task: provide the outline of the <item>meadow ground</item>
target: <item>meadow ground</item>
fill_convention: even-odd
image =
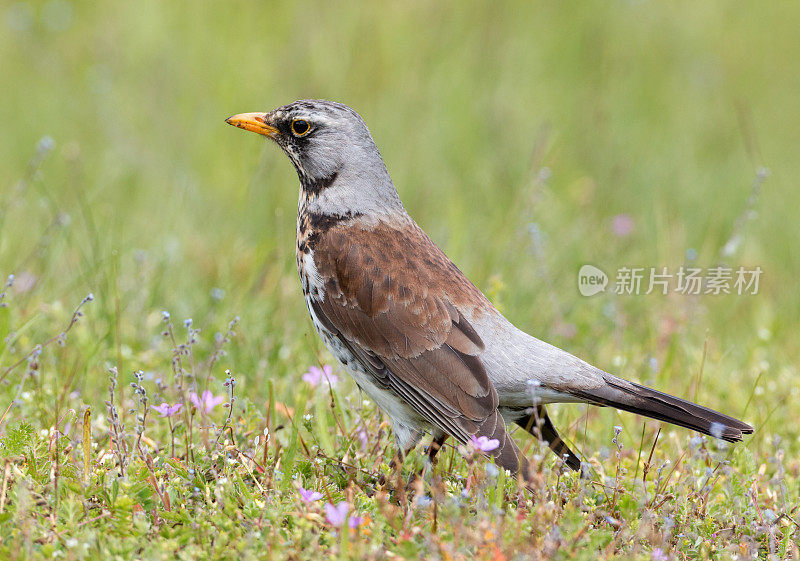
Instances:
[[[130,2],[6,2],[0,9],[0,123],[0,276],[14,275],[0,297],[0,559],[253,559],[270,558],[593,559],[798,558],[800,462],[798,383],[800,177],[800,66],[797,4],[605,2],[471,6],[418,2],[389,5]],[[757,427],[754,435],[735,447],[614,410],[565,405],[550,408],[555,422],[592,467],[591,479],[580,480],[524,435],[517,439],[540,469],[535,492],[519,492],[515,482],[467,450],[448,447],[433,477],[407,494],[375,490],[395,449],[386,421],[336,365],[337,384],[317,383],[309,367],[332,363],[307,318],[294,268],[294,218],[298,181],[277,148],[223,124],[228,115],[271,108],[304,96],[334,99],[355,106],[367,120],[409,211],[480,288],[519,326],[606,369],[743,418]],[[681,294],[671,285],[667,293],[617,294],[612,290],[619,269],[626,268],[762,269],[758,294]],[[586,263],[610,276],[608,290],[589,298],[578,293],[577,272]],[[423,464],[420,450],[409,459],[404,478]]]

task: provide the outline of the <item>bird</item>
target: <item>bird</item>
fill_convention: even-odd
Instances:
[[[357,112],[345,104],[324,100],[299,100],[266,112],[241,113],[225,119],[228,124],[263,135],[278,144],[294,166],[300,182],[296,235],[296,262],[306,306],[316,330],[334,357],[342,364],[360,388],[390,419],[397,450],[395,460],[399,463],[429,432],[432,437],[427,460],[432,462],[449,436],[459,443],[490,442],[484,451],[498,466],[527,479],[530,464],[511,435],[508,427],[514,423],[549,445],[570,469],[581,470],[581,460],[560,436],[546,410],[547,404],[569,402],[612,407],[734,442],[753,432],[753,427],[733,417],[610,374],[561,349],[524,332],[509,321],[424,232],[405,209],[366,123]]]

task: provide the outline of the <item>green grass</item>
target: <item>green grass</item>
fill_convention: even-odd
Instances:
[[[798,558],[800,469],[799,390],[800,268],[800,189],[800,147],[798,7],[790,4],[603,2],[471,6],[417,2],[391,5],[314,3],[82,3],[54,0],[0,6],[0,122],[0,278],[15,274],[0,307],[0,559],[294,558],[572,559]],[[542,468],[535,493],[519,493],[514,480],[450,447],[425,487],[408,494],[375,491],[394,451],[389,425],[339,368],[339,385],[313,389],[300,379],[310,365],[333,362],[309,322],[294,270],[294,225],[298,181],[277,148],[223,124],[231,113],[266,110],[302,97],[330,98],[352,105],[366,118],[409,212],[516,325],[605,369],[742,417],[757,427],[744,444],[727,447],[685,431],[610,410],[571,405],[551,407],[555,422],[595,468],[590,481],[560,471],[552,457],[523,435],[518,440]],[[578,295],[575,273],[586,262],[611,273],[624,266],[679,268],[690,252],[698,266],[762,267],[763,277],[758,295]],[[337,530],[327,521],[323,504],[343,501],[365,521],[354,530]],[[236,399],[204,415],[189,405],[193,389]],[[617,214],[631,215],[636,227],[629,237],[614,236],[610,221]],[[185,404],[177,416],[163,419],[151,407],[164,402]],[[310,506],[301,502],[298,485],[324,495]],[[410,457],[404,477],[423,464],[421,451]],[[737,232],[743,243],[730,255],[722,250]],[[760,168],[770,170],[750,204]]]

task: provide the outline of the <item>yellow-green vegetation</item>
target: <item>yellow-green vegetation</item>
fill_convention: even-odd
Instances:
[[[0,5],[0,277],[0,294],[0,559],[379,559],[590,559],[797,558],[800,535],[798,371],[800,160],[798,4],[725,2],[431,3],[90,2],[35,0]],[[617,411],[566,404],[550,408],[556,423],[593,468],[587,481],[561,470],[554,457],[522,434],[518,440],[541,469],[535,492],[519,492],[515,481],[467,451],[447,447],[434,474],[408,488],[376,485],[394,451],[389,425],[336,365],[334,387],[303,373],[332,361],[309,322],[293,266],[297,180],[287,159],[271,143],[224,125],[233,113],[267,110],[305,96],[349,103],[366,118],[409,212],[515,324],[606,369],[742,418],[757,428],[743,444],[729,445]],[[758,294],[614,294],[613,283],[620,267],[762,268]],[[608,290],[588,299],[577,290],[577,270],[589,262],[610,275]],[[419,450],[404,467],[405,480],[424,463]]]

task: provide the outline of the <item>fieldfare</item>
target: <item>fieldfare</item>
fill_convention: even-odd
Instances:
[[[744,422],[685,400],[621,379],[518,329],[503,316],[411,218],[401,202],[381,156],[362,117],[347,105],[323,100],[301,100],[265,113],[244,113],[226,119],[229,124],[267,136],[281,147],[296,169],[300,182],[296,247],[296,258],[302,289],[313,324],[330,351],[343,364],[359,386],[391,419],[400,459],[419,442],[425,432],[432,432],[431,460],[448,435],[463,444],[482,436],[500,441],[498,447],[489,452],[497,464],[515,474],[527,475],[527,463],[505,426],[512,421],[545,442],[573,469],[580,468],[580,461],[559,436],[544,407],[551,402],[580,402],[612,407],[664,421],[732,442],[754,430]]]

